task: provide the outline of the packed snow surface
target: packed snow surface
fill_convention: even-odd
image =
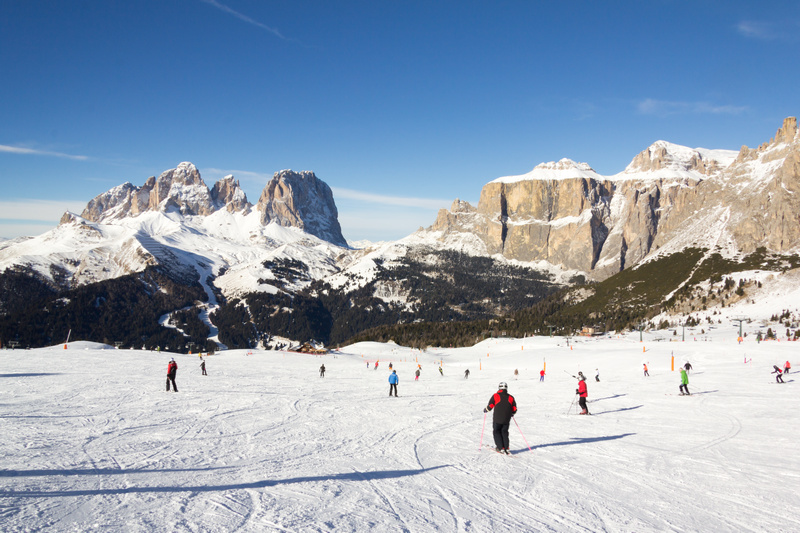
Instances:
[[[0,527],[1,531],[253,531],[402,531],[409,532],[576,531],[796,531],[800,507],[800,456],[797,452],[800,381],[791,372],[781,386],[769,372],[789,359],[800,372],[799,344],[785,341],[755,342],[755,326],[744,324],[749,334],[739,345],[737,327],[729,324],[711,330],[687,329],[685,342],[671,332],[586,339],[538,338],[488,340],[470,348],[417,351],[391,344],[361,343],[324,356],[268,351],[227,351],[206,357],[208,376],[201,376],[198,356],[115,349],[82,341],[45,349],[0,351]],[[510,431],[512,456],[503,456],[484,447],[492,442],[492,415],[482,411],[500,381],[506,381],[520,408]],[[577,371],[587,375],[591,416],[577,416],[574,402]],[[690,396],[678,396],[678,366],[691,361]],[[178,361],[177,392],[165,392],[166,366],[172,355]],[[389,362],[400,374],[399,398],[388,397]],[[412,376],[418,365],[423,369],[418,382]],[[539,372],[546,363],[546,379],[540,383]],[[649,364],[650,377],[643,377],[643,363]]]

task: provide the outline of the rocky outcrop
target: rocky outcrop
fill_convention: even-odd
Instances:
[[[147,181],[144,188],[149,190],[149,198],[147,210],[154,210],[167,211],[173,209],[177,210],[184,215],[208,215],[214,212],[216,207],[212,201],[210,191],[203,181],[197,168],[192,163],[184,162],[175,169],[168,170],[161,174],[157,179],[151,178]]]
[[[691,149],[659,140],[636,156],[622,173],[607,177],[596,174],[588,165],[567,160],[539,165],[528,175],[497,179],[483,187],[477,208],[454,203],[449,212],[441,210],[435,223],[427,231],[437,231],[443,243],[455,233],[468,232],[482,240],[488,252],[523,261],[546,261],[564,268],[585,271],[594,279],[603,279],[642,260],[660,248],[671,244],[712,246],[727,238],[737,250],[749,252],[762,245],[773,251],[787,251],[800,247],[800,143],[796,119],[788,118],[773,139],[755,150],[744,147],[738,152]]]
[[[324,182],[318,179],[312,171],[297,172],[284,170],[275,173],[264,189],[256,206],[262,225],[273,222],[283,226],[297,227],[324,240],[343,247],[347,246],[338,221],[338,213],[330,187]]]
[[[232,175],[228,175],[214,185],[210,193],[211,199],[218,208],[224,208],[230,212],[236,212],[240,211],[247,212],[253,206],[248,202],[244,191],[240,188],[239,181],[235,179]]]
[[[108,223],[128,217],[134,217],[148,211],[173,212],[189,216],[207,216],[221,209],[248,214],[252,208],[238,181],[231,174],[220,180],[209,190],[196,167],[185,161],[175,168],[164,172],[158,177],[149,177],[141,188],[127,182],[93,198],[81,214],[82,218],[91,222]],[[347,246],[338,221],[338,213],[330,187],[315,176],[313,172],[296,172],[285,170],[275,174],[265,187],[257,205],[261,223],[265,225],[272,222],[285,226],[296,227],[338,246]],[[63,221],[71,221],[70,216]]]
[[[244,209],[248,204],[236,181],[226,178],[221,185],[215,185],[214,193],[208,189],[196,167],[192,163],[184,162],[174,169],[166,171],[157,178],[153,177],[148,178],[142,187],[137,187],[128,182],[113,188],[90,201],[80,216],[92,222],[106,222],[140,214],[147,211],[177,211],[184,215],[209,215],[221,206],[215,198],[214,194],[226,202],[221,205],[226,206],[231,199],[236,198],[236,205]]]

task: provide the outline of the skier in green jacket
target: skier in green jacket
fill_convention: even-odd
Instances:
[[[681,384],[679,388],[681,395],[690,395],[688,388],[688,376],[685,368],[681,367],[680,370],[681,380]]]

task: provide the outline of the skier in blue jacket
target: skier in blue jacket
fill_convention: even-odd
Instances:
[[[390,386],[389,396],[392,397],[392,391],[394,391],[394,396],[397,397],[397,385],[399,381],[399,378],[395,370],[393,370],[388,379]]]

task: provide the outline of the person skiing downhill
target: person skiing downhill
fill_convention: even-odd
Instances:
[[[416,382],[419,378],[420,376],[420,369],[418,368],[415,372],[415,380]]]
[[[595,378],[596,382],[600,382],[599,369],[596,369],[596,373]]]
[[[174,392],[178,392],[177,387],[175,381],[178,366],[173,357],[168,364],[168,370],[166,384],[166,391],[170,391],[170,382],[174,391]]]
[[[543,368],[540,372],[540,382],[543,382],[545,377],[545,371]]]
[[[324,378],[325,372],[325,366],[326,365],[322,364],[319,370],[321,379],[322,378]]]
[[[589,415],[588,409],[586,403],[586,399],[588,396],[588,391],[585,378],[582,374],[579,380],[578,388],[575,393],[579,395],[579,404],[582,410],[579,414],[584,415]]]
[[[469,369],[466,369],[464,373],[464,378],[467,379],[468,379],[470,373]]]
[[[679,386],[679,390],[681,395],[690,395],[688,388],[688,377],[686,369],[682,367],[681,369],[680,367],[681,385]]]
[[[200,366],[202,375],[207,375],[206,369],[206,365],[205,360],[201,359],[201,363]]]
[[[643,367],[644,375],[645,377],[649,377],[649,375],[648,368],[646,363],[643,363]]]
[[[776,382],[779,383],[784,383],[782,376],[782,371],[777,365],[773,365],[774,369],[775,369],[772,373],[776,374]]]
[[[788,374],[791,368],[791,366],[790,361],[787,360],[784,366],[784,373]]]
[[[393,370],[388,379],[390,386],[389,396],[391,397],[394,390],[394,396],[397,397],[397,385],[399,382],[399,378],[395,370]]]
[[[495,450],[500,453],[510,454],[509,449],[509,433],[510,421],[517,411],[517,406],[514,397],[509,394],[507,390],[507,383],[501,382],[498,386],[497,392],[493,394],[489,401],[488,405],[484,409],[484,414],[493,411],[493,435],[496,447]]]

